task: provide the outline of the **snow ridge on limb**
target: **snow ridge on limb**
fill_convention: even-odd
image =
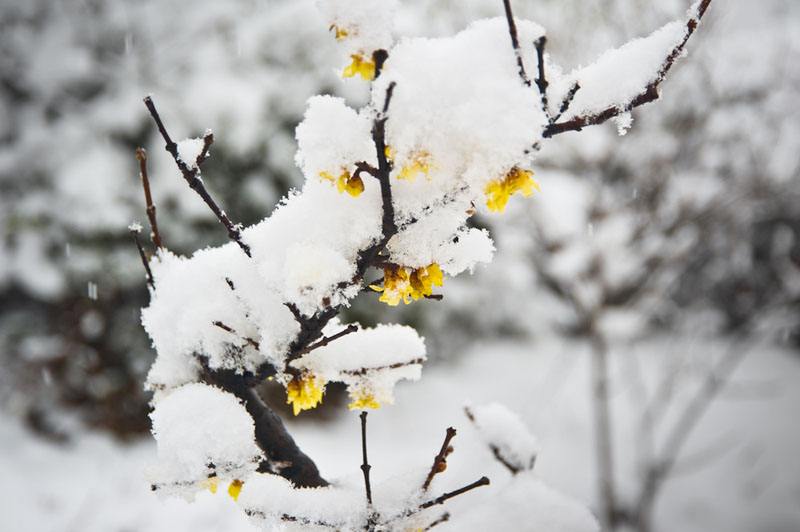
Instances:
[[[562,121],[548,125],[542,134],[546,138],[569,131],[579,131],[584,127],[599,124],[642,105],[657,100],[660,95],[659,88],[677,59],[683,55],[688,41],[698,27],[712,0],[700,0],[688,10],[688,20],[671,22],[647,37],[631,41],[619,48],[606,52],[593,64],[574,72],[567,77],[572,79],[570,92],[564,99],[567,108],[562,111]]]

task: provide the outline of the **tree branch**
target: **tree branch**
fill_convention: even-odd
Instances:
[[[156,207],[152,199],[147,168],[147,158],[146,151],[140,147],[136,149],[136,158],[139,164],[140,176],[144,192],[146,204],[146,211],[151,229],[150,237],[156,249],[164,247],[162,242],[157,223],[156,212]]]
[[[321,476],[314,462],[304,453],[299,448],[281,420],[272,409],[267,406],[245,377],[230,370],[211,371],[205,363],[203,379],[206,383],[219,387],[238,397],[254,421],[256,441],[265,454],[267,460],[260,465],[259,471],[277,474],[289,480],[298,487],[326,487],[329,483]]]
[[[369,475],[371,467],[368,462],[367,451],[366,425],[368,412],[362,411],[360,415],[361,427],[361,434],[362,456],[363,461],[361,467],[364,478],[366,497],[369,506],[372,506],[372,494],[371,490],[370,477]]]
[[[133,237],[135,243],[139,253],[140,258],[145,270],[146,274],[147,283],[151,288],[155,288],[152,272],[150,268],[148,259],[142,246],[138,236],[139,232],[137,230],[131,229],[130,232]]]
[[[425,531],[430,530],[435,527],[446,522],[450,519],[450,514],[449,512],[445,512],[438,518],[432,522],[424,529]]]
[[[227,325],[220,321],[215,321],[211,324],[234,335],[239,336],[237,332],[231,327]],[[259,350],[260,346],[259,342],[254,339],[249,337],[240,337],[257,350]]]
[[[435,499],[427,501],[419,505],[420,510],[429,508],[433,506],[442,504],[452,498],[460,495],[479,487],[489,485],[490,481],[488,477],[484,476],[474,482],[454,491],[445,493]]]
[[[326,346],[330,343],[342,337],[355,332],[359,330],[358,326],[354,324],[350,324],[343,330],[329,337],[324,337],[317,342],[310,345],[303,350],[298,352],[298,356],[305,354],[322,347]]]
[[[240,227],[232,222],[227,215],[217,204],[208,192],[199,176],[200,172],[199,167],[202,158],[206,157],[210,146],[213,141],[213,136],[210,132],[205,134],[203,150],[191,168],[181,158],[178,152],[177,145],[169,135],[158,112],[150,96],[144,98],[144,102],[166,144],[165,148],[172,156],[187,183],[204,201],[227,230],[229,238],[235,242],[245,253],[248,257],[252,257],[250,247],[243,242]]]
[[[659,88],[677,59],[683,52],[689,39],[694,33],[710,5],[711,0],[701,0],[695,14],[686,22],[686,31],[684,37],[678,45],[673,48],[666,58],[659,71],[655,80],[650,83],[644,90],[625,106],[616,106],[608,108],[595,114],[577,116],[565,122],[551,124],[546,127],[542,136],[546,138],[569,131],[579,131],[585,127],[600,124],[616,116],[629,111],[634,108],[659,99]]]
[[[531,86],[531,82],[525,70],[521,52],[517,30],[511,6],[510,0],[503,0],[504,8],[513,49],[515,54],[518,67],[518,72],[520,78],[526,86]]]
[[[548,84],[545,74],[544,51],[546,44],[546,36],[542,36],[533,43],[537,53],[538,71],[538,75],[535,81],[537,87],[540,94],[540,97],[542,109],[549,123],[555,122],[550,113],[547,92]]]
[[[446,460],[448,455],[453,452],[453,448],[450,444],[451,440],[456,436],[456,430],[452,427],[447,428],[445,437],[439,453],[435,457],[430,470],[422,486],[422,491],[427,491],[435,475],[442,472],[446,469]]]

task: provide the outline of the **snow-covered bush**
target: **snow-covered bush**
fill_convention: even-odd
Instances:
[[[170,252],[161,241],[148,191],[148,208],[155,251],[149,260],[138,237],[139,226],[131,225],[151,289],[151,301],[141,318],[158,354],[146,383],[155,392],[152,417],[160,458],[152,473],[153,489],[188,496],[223,481],[248,514],[268,525],[278,522],[338,528],[390,529],[435,522],[424,511],[488,482],[487,478],[432,499],[425,496],[432,477],[444,467],[451,430],[423,485],[396,487],[373,504],[366,447],[366,411],[393,402],[396,382],[419,379],[426,354],[423,340],[412,328],[388,325],[367,328],[339,322],[338,314],[364,291],[393,307],[439,296],[433,289],[492,257],[493,245],[487,232],[468,225],[475,212],[503,212],[513,195],[531,196],[539,188],[532,171],[534,156],[548,138],[626,115],[632,108],[657,99],[659,87],[711,2],[704,0],[691,7],[686,18],[606,53],[589,66],[565,73],[545,54],[545,30],[534,22],[514,19],[509,1],[504,2],[506,17],[476,21],[454,36],[433,39],[405,38],[394,44],[392,33],[394,2],[325,0],[319,3],[347,57],[341,75],[371,81],[370,101],[358,111],[334,96],[314,96],[298,129],[296,162],[306,178],[302,188],[291,192],[268,218],[247,227],[235,224],[207,191],[200,172],[213,150],[214,134],[175,143],[150,96],[144,102],[183,178],[223,224],[232,242],[183,257]],[[331,485],[292,440],[279,418],[260,399],[255,388],[267,378],[282,384],[296,415],[321,403],[328,383],[343,382],[351,398],[349,408],[361,410],[366,503],[357,504],[352,487]],[[533,468],[536,444],[516,418],[500,407],[491,406],[467,411],[498,460],[515,475]],[[511,501],[534,497],[534,512],[559,506],[558,497],[530,480],[512,488]],[[562,525],[557,513],[532,519],[558,530],[585,530],[595,527],[591,519],[575,514]],[[148,190],[146,160],[140,154],[142,178]]]

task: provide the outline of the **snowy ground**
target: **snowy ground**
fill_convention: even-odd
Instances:
[[[421,382],[400,387],[396,404],[369,415],[370,455],[376,484],[430,463],[448,424],[460,429],[448,470],[436,489],[451,489],[487,473],[495,485],[456,500],[448,508],[456,515],[484,502],[508,474],[489,458],[460,410],[464,402],[500,401],[520,412],[540,439],[542,449],[536,471],[553,486],[579,499],[590,502],[594,485],[588,393],[588,357],[580,344],[542,343],[524,346],[481,345],[454,365],[427,369]],[[734,376],[732,387],[715,404],[688,443],[685,456],[710,448],[717,456],[700,468],[696,463],[667,484],[657,510],[658,531],[795,531],[800,529],[800,433],[795,418],[800,399],[800,362],[793,354],[774,349],[754,349]],[[46,532],[255,531],[228,497],[202,492],[193,504],[178,500],[162,501],[149,491],[143,471],[155,452],[150,441],[123,447],[100,435],[87,435],[68,447],[55,447],[31,437],[16,421],[6,418],[0,422],[0,466],[4,476],[0,488],[1,529]],[[635,486],[631,465],[638,433],[632,429],[631,405],[640,404],[630,362],[639,360],[646,373],[668,354],[678,352],[683,356],[719,354],[727,345],[673,340],[615,349],[615,409],[625,421],[617,429],[619,469]],[[293,428],[303,448],[315,459],[327,478],[359,475],[358,419],[355,413],[345,413],[328,425],[301,424]],[[465,530],[463,523],[450,529]]]

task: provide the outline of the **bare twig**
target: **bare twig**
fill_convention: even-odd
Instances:
[[[541,105],[544,113],[548,120],[548,123],[553,123],[554,120],[550,113],[547,92],[548,84],[545,73],[544,51],[546,44],[546,36],[542,36],[533,43],[537,53],[538,71],[538,75],[535,81],[537,87],[540,94]]]
[[[200,153],[197,157],[195,163],[199,167],[208,157],[210,148],[214,141],[214,136],[212,130],[207,130],[203,138],[203,146]]]
[[[372,507],[372,494],[371,490],[370,477],[369,475],[371,467],[368,462],[367,453],[366,423],[368,414],[366,411],[362,411],[360,415],[361,425],[361,432],[362,454],[363,461],[361,468],[364,478],[366,497],[368,504]]]
[[[305,319],[305,318],[302,314],[297,306],[294,303],[288,302],[283,304],[290,310],[296,321],[302,325]]]
[[[147,158],[146,151],[140,147],[136,149],[136,158],[139,164],[140,176],[144,192],[146,204],[146,211],[151,229],[150,237],[153,243],[156,248],[164,248],[158,228],[156,214],[156,207],[152,199],[150,187],[149,177],[147,169]]]
[[[320,526],[339,530],[342,525],[305,517],[292,515],[284,513],[279,517],[282,521],[301,524],[303,525]],[[244,511],[247,516],[252,517],[257,517],[263,519],[265,519],[269,516],[263,511],[250,508],[245,508]]]
[[[557,122],[565,112],[567,112],[571,104],[580,88],[580,84],[576,81],[572,86],[563,99],[557,115],[551,119],[551,123]]]
[[[458,496],[478,487],[489,485],[490,481],[488,477],[484,476],[474,482],[454,491],[445,493],[435,499],[424,502],[417,507],[421,510],[429,508],[433,506],[442,504],[452,498]]]
[[[397,226],[394,217],[394,209],[391,190],[390,180],[389,180],[392,167],[386,155],[385,126],[388,119],[387,113],[397,83],[391,82],[387,88],[384,104],[381,115],[374,123],[372,133],[379,165],[377,177],[380,185],[383,209],[382,223],[383,237],[380,248],[383,248],[388,241],[397,231]]]
[[[607,108],[595,114],[577,116],[561,123],[553,123],[546,127],[542,134],[546,138],[569,131],[579,131],[585,127],[599,124],[639,106],[652,102],[659,98],[659,88],[677,59],[682,54],[689,39],[694,33],[707,10],[712,0],[700,0],[696,13],[686,22],[686,31],[682,40],[670,52],[659,70],[657,77],[644,90],[625,106],[616,106]]]
[[[447,428],[445,437],[439,453],[435,457],[432,466],[422,486],[422,491],[427,491],[435,475],[442,472],[446,469],[446,462],[447,456],[453,451],[453,447],[450,444],[451,440],[456,434],[456,430],[452,427]]]
[[[364,367],[354,370],[343,370],[342,373],[349,375],[358,376],[365,375],[371,372],[375,372],[390,369],[395,369],[416,364],[421,364],[426,360],[423,358],[418,358],[404,362],[399,362],[387,365],[371,367]]]
[[[146,274],[147,283],[151,288],[155,288],[152,272],[150,268],[148,259],[142,246],[138,235],[138,231],[131,229],[130,232],[132,235],[137,248],[139,253],[140,258],[145,270]]]
[[[503,0],[506,17],[510,36],[518,67],[518,71],[520,78],[526,86],[531,86],[531,82],[525,70],[520,47],[518,35],[510,0]]]
[[[425,531],[430,530],[435,527],[446,522],[450,519],[450,514],[449,512],[445,512],[438,518],[432,522],[424,529]]]
[[[315,343],[311,344],[303,350],[297,353],[300,355],[308,353],[318,348],[326,346],[330,343],[342,337],[355,332],[359,330],[358,326],[354,324],[350,324],[343,330],[329,337],[324,337]]]
[[[250,248],[242,239],[240,227],[232,222],[227,215],[217,204],[208,192],[199,176],[199,167],[196,163],[190,168],[181,158],[176,144],[169,135],[151,97],[147,96],[144,100],[146,106],[156,124],[158,129],[166,144],[165,148],[172,156],[187,183],[204,201],[227,230],[229,238],[235,242],[245,253],[248,257],[252,256]],[[200,155],[204,157],[213,139],[213,135],[207,133],[204,139],[204,148]]]
[[[237,332],[234,329],[220,321],[215,321],[211,324],[234,335],[239,336]],[[251,337],[240,337],[257,350],[259,350],[260,346],[259,342],[252,338]]]

